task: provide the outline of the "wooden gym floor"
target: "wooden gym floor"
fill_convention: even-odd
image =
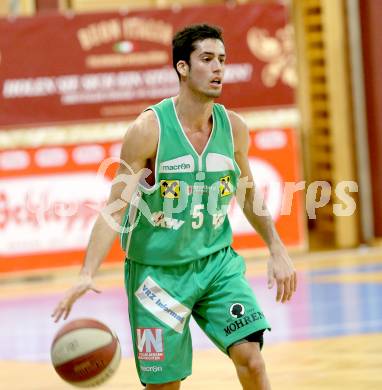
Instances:
[[[273,390],[316,390],[320,389],[373,390],[382,389],[382,248],[358,250],[294,256],[299,277],[299,288],[293,301],[285,305],[274,303],[274,291],[266,290],[265,261],[248,260],[247,275],[273,328],[272,332],[266,334],[264,352]],[[50,314],[57,301],[74,280],[75,270],[66,270],[49,274],[31,274],[27,278],[7,279],[0,276],[0,388],[8,390],[61,390],[74,388],[60,380],[49,363],[49,347],[53,336],[59,327],[51,321]],[[134,367],[127,313],[127,305],[122,283],[123,278],[121,266],[104,267],[97,280],[98,285],[104,292],[100,295],[89,293],[78,302],[70,318],[93,317],[100,319],[116,330],[121,341],[124,358],[118,372],[103,388],[113,390],[141,389]],[[182,389],[189,390],[240,390],[233,366],[228,358],[216,350],[192,321],[192,332],[195,351],[193,375],[183,382]]]

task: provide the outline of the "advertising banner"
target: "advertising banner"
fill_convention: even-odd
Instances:
[[[255,193],[256,199],[255,212],[261,215],[262,204],[265,204],[275,222],[276,228],[283,242],[290,248],[303,248],[305,241],[305,230],[304,207],[302,185],[300,185],[300,191],[296,191],[297,185],[301,180],[300,162],[301,158],[296,132],[293,128],[279,129],[275,128],[252,131],[250,135],[249,161],[255,184]],[[238,249],[257,249],[266,247],[264,243],[248,222],[234,199],[232,203],[231,211],[229,215],[234,234],[234,247]]]
[[[365,0],[359,3],[360,11],[360,18],[362,33],[362,43],[363,65],[365,71],[363,76],[365,81],[364,89],[366,98],[365,105],[367,117],[367,123],[368,141],[370,157],[370,164],[372,203],[374,234],[377,238],[382,238],[382,205],[380,199],[382,188],[382,113],[381,109],[382,103],[382,78],[381,74],[382,60],[382,55],[380,39],[382,32],[382,26],[381,22],[382,12],[382,3],[369,0]],[[368,190],[364,190],[366,194]]]
[[[105,204],[116,169],[121,145],[117,143],[104,143],[102,144],[84,144],[69,146],[53,146],[34,149],[5,150],[0,153],[0,273],[4,272],[55,267],[81,263],[91,230],[99,211]],[[284,187],[287,182],[295,182],[299,180],[298,160],[299,156],[296,140],[296,135],[293,129],[270,129],[251,132],[250,164],[255,180],[256,186],[262,194],[285,244],[290,247],[302,247],[304,240],[302,202],[300,197],[295,195],[289,209],[285,205]],[[235,249],[256,248],[263,248],[264,244],[246,220],[239,206],[234,200],[229,211],[229,216],[234,232],[234,245]],[[124,257],[117,240],[107,260],[109,262],[123,261]],[[116,161],[103,175],[97,174],[102,161],[113,156]]]
[[[61,14],[43,14],[30,18],[0,19],[0,128],[68,122],[121,119],[136,115],[149,105],[171,95],[176,95],[178,90],[178,78],[172,66],[171,47],[173,34],[188,24],[207,22],[223,28],[227,57],[225,84],[220,102],[233,109],[268,109],[294,105],[294,87],[296,83],[295,60],[292,28],[288,21],[286,7],[276,4],[250,4],[246,5],[189,7],[176,9],[137,11],[125,13]]]
[[[119,156],[120,144],[112,143],[109,144],[87,144],[71,146],[59,146],[30,149],[7,150],[0,153],[0,272],[39,268],[46,268],[79,263],[83,258],[90,232],[99,211],[104,205],[110,190],[110,183],[117,165],[113,167],[102,177],[96,175],[98,167],[105,158],[112,156]],[[124,259],[117,242],[108,259]]]

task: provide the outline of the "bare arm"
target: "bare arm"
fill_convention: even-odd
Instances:
[[[268,284],[269,288],[273,287],[275,280],[277,284],[277,293],[276,300],[284,302],[290,299],[296,290],[296,274],[291,260],[277,232],[271,216],[265,207],[260,214],[255,211],[254,203],[256,200],[254,182],[248,159],[249,137],[249,129],[241,117],[233,112],[228,112],[232,126],[235,146],[235,159],[241,170],[241,178],[247,178],[249,187],[245,192],[244,201],[242,205],[244,213],[247,219],[266,243],[270,251],[271,256],[268,265]]]
[[[78,280],[72,288],[68,290],[64,298],[58,305],[52,315],[57,323],[61,317],[67,318],[75,301],[89,290],[100,292],[94,285],[92,278],[109,252],[118,232],[115,226],[120,226],[127,207],[135,191],[138,182],[149,159],[155,157],[159,131],[155,116],[150,110],[141,114],[129,127],[123,141],[120,159],[120,164],[116,176],[113,181],[110,193],[105,209],[98,215],[90,236],[85,257]]]
[[[142,175],[143,171],[147,164],[147,160],[155,156],[158,137],[158,127],[153,113],[150,111],[143,113],[129,128],[124,138],[121,153],[119,167],[112,185],[111,191],[105,208],[98,216],[92,231],[89,241],[84,263],[80,274],[93,277],[96,271],[108,253],[115,239],[118,234],[118,230],[112,226],[120,226],[127,207],[136,188],[138,182]],[[125,178],[120,180],[117,178]]]

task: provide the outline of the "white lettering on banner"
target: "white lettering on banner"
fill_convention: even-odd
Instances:
[[[165,291],[149,276],[148,276],[135,293],[135,295],[143,307],[177,332],[182,334],[187,317],[192,311],[172,297]]]
[[[82,49],[87,51],[106,43],[116,42],[122,39],[128,39],[159,43],[165,45],[170,45],[173,33],[173,27],[170,23],[160,20],[129,16],[121,20],[116,18],[104,20],[89,24],[79,29],[77,33],[77,37]]]
[[[164,360],[163,334],[163,330],[160,328],[137,328],[136,331],[137,340],[138,356],[138,360],[146,360],[155,361]]]
[[[52,147],[50,148],[44,148],[38,149],[35,153],[35,161],[37,166],[42,167],[55,167],[64,166],[67,162],[68,158],[68,154],[64,147]]]
[[[0,152],[0,169],[5,170],[21,170],[27,168],[30,164],[30,155],[26,151],[22,150],[7,150]]]
[[[128,101],[138,99],[154,99],[175,94],[178,93],[178,85],[174,85],[167,87],[149,88],[143,87],[135,89],[123,90],[102,91],[92,92],[68,94],[61,96],[61,104],[67,105],[99,103],[113,101]]]
[[[58,89],[61,93],[69,93],[75,91],[79,88],[79,77],[76,75],[72,75],[68,76],[60,76],[55,79]]]
[[[101,162],[105,157],[105,149],[100,145],[94,144],[92,145],[81,145],[74,147],[72,153],[72,157],[75,162],[79,165],[92,164],[96,164]]]
[[[40,96],[44,96],[53,95],[58,93],[53,77],[39,77],[37,78],[33,78],[10,80],[5,80],[3,88],[3,94],[4,98],[21,97]]]
[[[120,40],[122,38],[122,34],[121,21],[115,18],[113,19],[105,20],[95,23],[93,23],[85,27],[79,29],[77,33],[77,37],[80,43],[83,50],[89,50],[92,48],[101,44],[108,43],[114,41]]]
[[[5,79],[3,85],[2,94],[5,99],[61,95],[61,103],[66,105],[84,103],[97,103],[107,101],[115,101],[165,97],[178,92],[178,79],[172,67],[166,66],[162,68],[137,71],[98,73],[91,73],[79,75],[52,76],[18,79]],[[246,82],[252,78],[252,65],[247,63],[226,64],[224,84]]]
[[[60,174],[1,179],[0,200],[0,227],[1,231],[0,250],[0,255],[17,255],[65,250],[85,250],[91,229],[99,210],[104,206],[110,187],[110,182],[105,178],[98,178],[92,173],[74,173],[72,174]]]
[[[224,83],[231,83],[248,82],[252,77],[253,68],[252,64],[248,63],[240,63],[236,64],[228,64],[225,66]]]

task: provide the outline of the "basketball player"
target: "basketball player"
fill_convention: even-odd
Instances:
[[[221,94],[226,56],[221,29],[207,25],[193,25],[177,33],[173,40],[173,63],[180,82],[179,95],[162,101],[143,112],[128,129],[123,142],[118,178],[128,177],[128,187],[120,180],[115,180],[107,206],[121,204],[125,207],[114,208],[113,218],[125,228],[120,240],[126,252],[125,271],[126,288],[129,302],[129,313],[137,370],[141,381],[149,389],[179,389],[182,380],[191,374],[192,349],[189,322],[191,315],[219,349],[231,357],[243,389],[270,389],[261,350],[264,331],[270,327],[244,275],[245,267],[244,260],[231,248],[232,234],[226,212],[241,177],[253,181],[247,157],[250,131],[239,115],[213,102]],[[268,213],[259,216],[254,211],[254,188],[250,186],[243,197],[243,209],[247,219],[266,242],[271,254],[268,264],[268,288],[277,285],[276,301],[289,301],[296,290],[296,275],[293,265]],[[67,318],[74,302],[88,290],[98,291],[93,282],[93,277],[116,237],[117,233],[103,213],[98,218],[92,231],[84,263],[77,283],[69,290],[52,315],[57,322],[61,317]],[[152,174],[146,176],[144,168],[149,168]]]

